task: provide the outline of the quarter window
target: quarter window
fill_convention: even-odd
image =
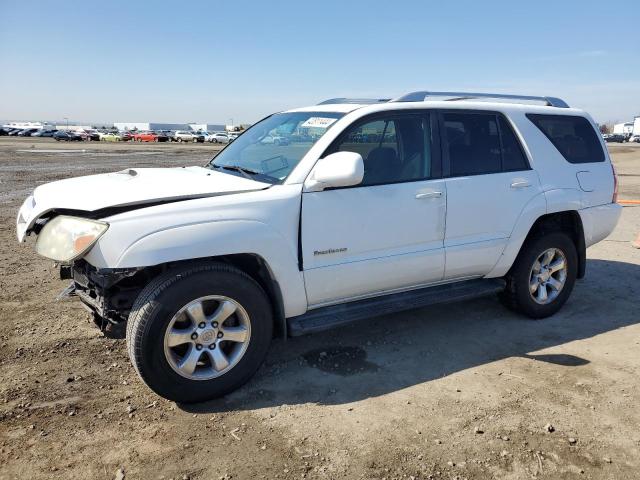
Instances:
[[[416,114],[376,119],[353,127],[345,133],[331,149],[331,152],[342,151],[358,152],[363,158],[365,172],[361,186],[366,186],[422,180],[432,178],[431,132],[428,115]]]
[[[528,163],[521,146],[516,136],[511,127],[503,116],[498,116],[498,119],[502,144],[502,171],[515,171],[528,169]]]
[[[558,115],[527,114],[528,118],[541,130],[568,162],[576,164],[598,162],[603,162],[605,158],[603,148],[591,123],[585,118],[580,116]]]

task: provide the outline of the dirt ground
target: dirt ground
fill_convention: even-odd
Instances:
[[[251,382],[225,399],[192,406],[177,405],[157,397],[139,381],[127,358],[124,341],[104,338],[77,301],[56,301],[57,294],[66,286],[52,263],[35,255],[31,244],[19,245],[15,238],[15,215],[20,204],[36,185],[70,176],[118,170],[127,167],[205,164],[216,148],[208,145],[58,144],[49,140],[1,138],[0,150],[0,478],[129,479],[369,478],[376,479],[638,479],[640,470],[640,254],[629,242],[640,232],[640,206],[625,206],[621,221],[610,238],[588,250],[587,277],[578,283],[567,305],[554,317],[537,323],[506,311],[493,297],[372,319],[330,332],[285,341],[276,339],[264,365]],[[622,199],[640,199],[640,145],[613,145],[611,149],[620,177]]]

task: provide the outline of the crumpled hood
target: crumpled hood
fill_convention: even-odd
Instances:
[[[268,188],[270,184],[215,171],[200,167],[187,167],[185,168],[141,168],[129,169],[118,172],[72,178],[45,184],[36,188],[33,194],[26,199],[18,214],[17,223],[17,233],[19,241],[23,241],[26,235],[40,216],[52,210],[71,210],[92,212],[110,207],[122,207],[157,203],[163,201],[173,201],[257,190]]]

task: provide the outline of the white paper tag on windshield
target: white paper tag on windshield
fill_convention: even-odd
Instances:
[[[301,127],[316,128],[321,128],[325,129],[329,127],[333,123],[337,120],[336,118],[316,117],[311,117],[303,123],[302,123]]]

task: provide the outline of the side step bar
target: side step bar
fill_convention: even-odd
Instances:
[[[436,304],[470,299],[497,293],[505,288],[506,282],[502,279],[476,279],[414,290],[319,308],[296,317],[287,318],[288,333],[292,336],[298,336],[330,329],[363,319]]]

